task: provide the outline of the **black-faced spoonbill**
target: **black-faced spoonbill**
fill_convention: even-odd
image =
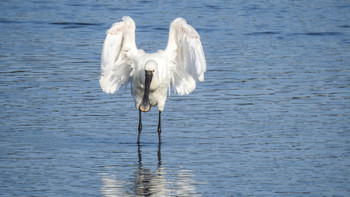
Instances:
[[[165,50],[160,50],[155,53],[146,53],[142,50],[138,49],[135,42],[135,23],[131,17],[125,16],[122,21],[114,24],[106,33],[107,34],[104,42],[101,57],[101,68],[100,85],[104,92],[113,94],[119,89],[122,84],[126,86],[129,81],[131,82],[131,92],[134,98],[136,107],[139,111],[138,144],[140,141],[140,136],[142,129],[142,124],[141,113],[149,111],[151,107],[157,105],[159,110],[158,133],[159,143],[161,143],[161,114],[164,109],[168,91],[171,85],[176,93],[180,95],[190,94],[196,88],[196,82],[204,81],[204,73],[206,70],[206,62],[202,46],[199,35],[193,27],[187,24],[184,19],[178,18],[173,21],[170,26],[168,43]]]

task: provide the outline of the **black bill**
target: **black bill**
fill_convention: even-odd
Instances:
[[[151,109],[151,105],[149,99],[149,92],[151,81],[152,81],[153,73],[152,71],[145,71],[145,84],[144,95],[141,103],[139,107],[140,110],[144,112],[146,112],[150,110]]]

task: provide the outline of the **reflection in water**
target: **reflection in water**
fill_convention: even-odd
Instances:
[[[173,196],[198,196],[195,191],[195,184],[194,180],[190,179],[193,175],[191,171],[185,170],[180,170],[172,178],[171,173],[166,174],[166,170],[162,167],[161,158],[161,145],[158,146],[158,162],[157,169],[153,171],[145,167],[142,162],[142,154],[140,145],[138,145],[138,166],[136,170],[135,176],[132,180],[132,184],[125,181],[118,180],[115,172],[111,173],[103,173],[101,179],[102,184],[101,191],[102,195],[107,197],[122,196]]]

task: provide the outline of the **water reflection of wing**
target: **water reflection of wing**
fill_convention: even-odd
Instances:
[[[101,177],[102,186],[100,190],[103,196],[108,197],[127,196],[129,196],[126,191],[123,187],[125,186],[125,182],[119,181],[117,179],[115,175],[110,174],[106,173],[99,174],[103,177]]]
[[[199,196],[196,194],[195,181],[190,177],[194,176],[190,170],[181,170],[177,175],[177,177],[179,181],[175,181],[176,185],[175,188],[180,188],[175,191],[177,191],[176,196]]]
[[[182,170],[175,174],[175,177],[168,176],[166,180],[165,176],[167,176],[164,168],[160,167],[159,169],[158,167],[158,175],[162,175],[160,176],[156,176],[156,178],[152,179],[152,185],[154,185],[153,191],[151,196],[189,196],[193,197],[197,196],[195,186],[195,181],[190,178],[194,175],[190,171],[186,170]]]

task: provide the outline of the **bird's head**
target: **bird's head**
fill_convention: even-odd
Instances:
[[[156,80],[159,80],[159,72],[157,72],[158,66],[158,65],[154,60],[150,60],[146,62],[145,65],[144,70],[145,68],[145,84],[146,86],[147,77],[150,81],[149,82],[151,82],[152,78],[156,78]],[[148,83],[150,84],[152,83]]]
[[[150,60],[146,62],[145,67],[145,71],[148,72],[148,71],[154,73],[158,66],[158,65],[154,60]]]

